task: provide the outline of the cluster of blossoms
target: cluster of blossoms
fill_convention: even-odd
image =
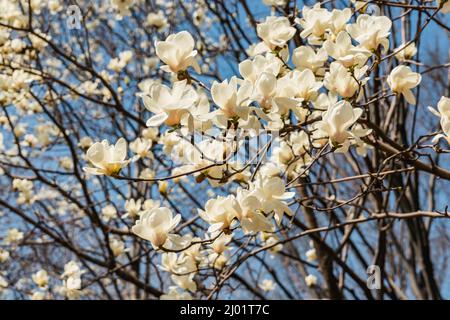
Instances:
[[[294,26],[286,17],[270,16],[257,25],[257,33],[261,41],[248,49],[249,58],[239,64],[240,76],[211,84],[209,99],[205,85],[191,75],[191,69],[201,75],[194,38],[185,30],[155,43],[156,53],[164,64],[160,69],[172,75],[173,82],[167,85],[150,80],[140,86],[142,90],[138,95],[152,115],[146,123],[149,128],[170,128],[158,139],[165,153],[179,160],[180,166],[171,171],[174,176],[193,174],[198,182],[208,179],[212,186],[220,186],[234,181],[239,184],[234,194],[216,196],[207,201],[204,209],[198,209],[198,214],[209,226],[204,239],[195,238],[189,233],[182,236],[177,233],[182,219],[180,214],[174,215],[169,208],[157,205],[141,209],[141,200],[128,202],[126,210],[129,216],[137,219],[132,230],[136,235],[149,241],[155,250],[163,250],[161,269],[170,273],[175,285],[162,299],[189,298],[197,289],[194,275],[207,266],[220,269],[228,263],[232,239],[239,229],[245,234],[260,234],[264,245],[273,246],[278,242],[275,232],[285,215],[293,215],[288,203],[296,193],[286,191],[286,182],[308,174],[308,168],[314,161],[314,153],[329,147],[332,152],[347,152],[353,145],[360,156],[365,156],[371,147],[366,140],[372,130],[364,127],[365,110],[358,106],[373,67],[389,49],[389,37],[392,23],[388,17],[359,14],[355,22],[351,22],[352,9],[329,11],[317,4],[313,7],[304,7]],[[251,174],[250,167],[239,161],[222,161],[231,153],[242,146],[241,141],[216,139],[211,133],[215,128],[230,133],[230,129],[259,130],[275,130],[280,134],[276,139],[277,144],[267,162],[263,163],[256,174]],[[395,56],[400,64],[391,71],[386,80],[393,93],[410,104],[416,103],[412,90],[421,83],[421,76],[403,63],[414,56],[417,51],[413,42],[398,48]],[[117,175],[122,167],[127,166],[125,141],[121,138],[113,148],[105,141],[91,145],[86,157],[96,168],[86,168],[87,173]],[[444,134],[436,136],[435,141],[441,137],[448,137],[450,128],[449,99],[443,97],[434,113],[441,117],[441,124]],[[152,144],[143,138],[135,141],[132,151],[140,157],[146,157]],[[203,133],[203,140],[196,144],[182,136],[193,131]],[[290,51],[289,43],[297,34],[305,44]],[[317,285],[317,277],[309,274],[305,280],[308,286]],[[312,249],[305,254],[310,262],[316,259],[316,251]],[[265,1],[267,5],[282,6],[286,1]],[[269,291],[274,284],[265,281],[261,286]]]
[[[147,241],[161,257],[159,268],[169,274],[173,284],[160,299],[191,299],[204,284],[199,284],[198,275],[209,268],[218,274],[231,264],[237,251],[235,240],[242,235],[248,236],[258,247],[268,247],[272,255],[284,248],[277,235],[278,231],[289,224],[295,212],[291,209],[296,200],[292,185],[297,179],[307,177],[318,156],[324,152],[347,153],[353,150],[361,157],[366,157],[373,147],[370,143],[372,130],[365,125],[369,110],[361,102],[373,71],[389,51],[393,51],[397,66],[384,79],[391,90],[381,91],[381,99],[392,95],[408,104],[417,104],[413,90],[421,83],[421,75],[410,68],[409,61],[418,53],[414,41],[404,43],[394,50],[389,43],[392,21],[385,16],[371,15],[366,9],[367,1],[354,1],[355,11],[349,8],[329,10],[317,4],[312,7],[305,6],[296,19],[273,15],[256,24],[258,40],[246,49],[247,59],[238,64],[239,75],[207,85],[203,73],[208,68],[201,63],[202,48],[188,31],[180,31],[154,43],[155,56],[145,58],[145,70],[161,70],[165,81],[147,79],[140,81],[137,94],[149,116],[141,120],[148,126],[131,140],[121,137],[115,141],[94,142],[91,137],[85,136],[78,140],[78,146],[88,164],[84,169],[85,174],[141,181],[149,185],[155,182],[163,201],[130,196],[120,208],[107,198],[101,205],[100,220],[108,227],[127,224],[123,229],[114,230],[121,235],[130,233]],[[73,132],[63,130],[50,122],[38,121],[28,127],[20,122],[23,117],[45,111],[32,94],[31,86],[48,76],[32,70],[22,70],[16,66],[27,65],[48,48],[49,35],[37,29],[27,37],[19,37],[6,28],[0,28],[0,63],[12,65],[12,71],[0,73],[0,105],[15,105],[18,115],[0,115],[0,125],[18,139],[20,148],[7,149],[0,131],[0,152],[14,157],[50,148],[55,141]],[[182,211],[175,211],[168,199],[172,184],[187,179],[192,176],[196,186],[204,181],[214,188],[203,208],[197,208],[195,220],[207,230],[202,237],[195,236],[186,228],[191,222]],[[124,50],[114,54],[99,74],[105,80],[82,80],[73,90],[81,96],[98,97],[97,101],[110,106],[113,96],[105,84],[117,80],[137,57],[132,50]],[[52,199],[52,192],[36,185],[31,178],[13,178],[12,188],[17,206],[30,206],[44,198]],[[65,265],[57,292],[66,298],[77,299],[84,295],[80,279],[84,272],[75,260]],[[273,139],[260,149],[254,159],[240,159],[232,156],[245,148],[245,141],[239,138],[239,130],[245,131],[252,138],[269,131]],[[0,0],[1,22],[19,28],[27,28],[28,17],[20,11],[20,1]],[[442,96],[436,110],[430,107],[430,111],[440,118],[441,132],[431,140],[437,145],[442,138],[450,144],[450,99]],[[9,228],[2,240],[6,249],[0,249],[0,264],[7,263],[16,246],[26,238],[20,228]],[[36,288],[32,295],[33,299],[49,299],[50,275],[43,268],[30,277]],[[136,5],[144,2],[139,0],[109,0],[108,5],[120,20],[132,15]],[[168,14],[158,10],[147,15],[145,26],[158,32],[169,31]],[[133,250],[123,236],[110,235],[108,246],[114,257],[119,259]],[[156,150],[174,162],[169,175],[162,178],[149,165],[155,160]],[[53,15],[64,10],[59,0],[34,0],[29,3],[34,14],[47,9]],[[61,200],[56,213],[77,218],[84,214],[74,204]],[[57,162],[64,173],[74,172],[76,168],[70,157],[60,157]],[[199,5],[193,15],[195,27],[205,22],[204,7]],[[262,0],[265,5],[280,9],[288,4],[288,0]],[[44,61],[55,77],[62,77],[56,61]],[[265,278],[258,286],[264,291],[274,291],[275,283]],[[316,275],[309,274],[304,278],[308,287],[320,284]],[[312,245],[305,255],[307,262],[314,262],[318,256]],[[138,178],[130,178],[126,169],[135,165],[139,168]],[[450,1],[438,1],[442,12],[450,13]],[[156,7],[172,10],[168,1],[155,0]],[[9,285],[5,275],[0,273],[0,292]],[[75,198],[81,194],[80,190],[62,189]],[[50,92],[44,98],[50,105],[54,98]],[[142,44],[142,49],[149,49],[149,44]]]

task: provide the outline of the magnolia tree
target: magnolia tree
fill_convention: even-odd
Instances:
[[[0,294],[3,298],[30,299],[311,299],[436,299],[449,297],[449,195],[450,93],[447,0],[383,1],[209,0],[128,0],[124,1],[0,0]]]

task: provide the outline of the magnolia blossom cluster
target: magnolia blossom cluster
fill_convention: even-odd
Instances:
[[[278,230],[289,224],[294,213],[291,207],[296,201],[291,182],[308,177],[310,168],[322,152],[348,153],[354,151],[363,158],[373,148],[369,143],[372,130],[365,125],[369,110],[361,102],[372,72],[389,52],[394,52],[394,66],[389,74],[383,75],[386,85],[381,92],[386,97],[393,95],[407,104],[416,105],[414,90],[421,82],[421,75],[409,66],[417,51],[415,41],[406,42],[395,48],[390,47],[391,20],[385,16],[371,15],[365,1],[355,1],[355,11],[349,8],[328,10],[318,3],[312,7],[304,6],[298,17],[289,18],[275,15],[290,2],[286,0],[263,0],[264,4],[272,7],[272,15],[255,24],[258,40],[246,49],[247,57],[236,66],[240,74],[207,84],[201,44],[187,31],[174,33],[153,42],[154,56],[144,57],[145,71],[161,69],[164,80],[144,79],[139,83],[136,95],[142,102],[145,128],[133,136],[99,141],[84,135],[77,142],[87,164],[84,168],[84,174],[126,179],[131,166],[139,172],[135,179],[159,190],[162,201],[129,195],[121,206],[106,198],[99,211],[100,222],[108,229],[126,223],[125,228],[114,230],[120,234],[131,233],[148,242],[152,249],[160,254],[159,268],[170,275],[172,284],[160,299],[192,299],[201,285],[197,277],[206,268],[220,274],[235,257],[237,238],[248,235],[259,247],[267,246],[273,255],[284,248],[277,235]],[[24,155],[48,148],[57,140],[74,132],[64,132],[50,122],[40,121],[28,126],[21,123],[22,117],[44,111],[42,106],[33,99],[31,86],[45,78],[38,72],[15,67],[27,64],[48,49],[49,34],[37,28],[28,38],[16,35],[5,28],[0,28],[0,62],[15,66],[0,74],[0,105],[16,105],[17,115],[0,116],[0,125],[18,139],[21,151]],[[81,95],[97,98],[108,106],[114,98],[105,83],[112,83],[131,70],[136,53],[119,48],[99,73],[103,80],[86,78],[73,89]],[[186,226],[191,222],[183,210],[176,211],[168,200],[172,185],[193,176],[194,187],[204,181],[213,188],[202,208],[196,208],[195,222],[207,231],[201,237],[193,235]],[[258,151],[264,160],[254,166],[232,155],[245,148],[244,141],[237,138],[239,130],[246,130],[252,138],[262,132],[278,132],[277,136],[266,146],[273,145],[270,153],[263,147]],[[53,198],[52,191],[36,186],[32,178],[14,178],[11,186],[18,206],[31,206],[44,197]],[[70,300],[83,297],[82,276],[85,272],[76,261],[70,261],[64,268],[58,293]],[[443,96],[431,112],[440,119],[440,129],[431,140],[437,145],[441,139],[450,144],[450,99]],[[1,22],[19,28],[27,28],[28,17],[20,11],[19,1],[0,0]],[[15,249],[26,237],[21,228],[11,227],[1,239],[6,249],[0,249],[0,263],[8,263]],[[45,269],[39,269],[30,277],[34,286],[33,299],[49,298],[52,277]],[[138,0],[109,0],[106,7],[123,20],[145,2]],[[169,30],[168,14],[161,10],[147,14],[144,25],[159,35]],[[108,248],[118,261],[133,249],[123,236],[110,235]],[[35,13],[48,9],[52,16],[64,10],[59,0],[41,1],[28,2]],[[154,170],[152,164],[159,160],[156,150],[174,162],[166,176]],[[56,214],[79,217],[84,213],[72,203],[60,201]],[[198,5],[193,15],[193,25],[199,26],[208,21],[203,5]],[[71,157],[58,158],[58,167],[68,174],[76,169]],[[0,153],[18,156],[19,150],[6,148],[7,143],[0,132]],[[276,286],[271,279],[265,279],[257,286],[265,292],[273,291]],[[317,251],[312,246],[303,254],[309,263],[317,260]],[[308,286],[320,285],[318,277],[310,273],[304,280]],[[443,13],[450,12],[450,1],[437,1]],[[5,275],[0,274],[0,292],[9,286]],[[167,1],[156,0],[157,8],[171,9]],[[58,78],[56,61],[45,61]],[[44,100],[50,103],[54,97],[48,92]],[[76,198],[81,190],[68,190]],[[149,49],[150,44],[144,42],[141,49]],[[201,140],[195,139],[194,134],[201,134]],[[123,83],[131,81],[126,75]]]
[[[158,203],[145,206],[141,200],[130,199],[126,204],[127,217],[136,219],[131,232],[149,241],[155,250],[162,251],[161,269],[170,273],[174,284],[161,299],[190,298],[197,290],[196,274],[205,266],[220,269],[226,266],[229,260],[233,238],[239,232],[256,235],[275,252],[281,249],[275,232],[287,216],[294,215],[289,205],[296,193],[288,191],[286,187],[291,180],[308,175],[308,168],[314,163],[314,154],[327,148],[332,152],[347,152],[354,147],[358,155],[365,156],[372,147],[366,141],[373,131],[365,127],[363,119],[367,117],[365,109],[358,106],[373,68],[390,48],[389,38],[393,22],[387,17],[360,13],[353,22],[351,8],[330,11],[317,4],[312,7],[305,6],[293,25],[287,17],[271,16],[258,23],[256,29],[260,42],[248,47],[249,58],[238,65],[240,76],[234,76],[221,82],[214,81],[209,89],[200,81],[201,71],[195,41],[189,32],[183,31],[170,35],[164,40],[155,42],[156,53],[163,64],[160,68],[172,76],[172,82],[168,84],[148,79],[141,83],[138,95],[151,115],[146,121],[148,128],[157,130],[151,139],[138,138],[130,146],[137,158],[151,157],[151,149],[155,141],[167,155],[178,161],[179,166],[171,170],[175,184],[184,175],[195,175],[197,183],[207,179],[211,186],[218,187],[235,181],[238,185],[233,194],[213,196],[197,214],[209,226],[203,239],[180,233],[183,217]],[[276,131],[283,134],[275,138],[276,146],[267,159],[254,174],[244,162],[227,159],[229,155],[243,146],[239,140],[214,138],[213,130],[228,132],[233,129]],[[421,75],[413,71],[407,64],[417,52],[414,43],[406,43],[397,48],[395,56],[399,64],[385,77],[392,94],[410,104],[416,103],[413,91],[421,82]],[[87,158],[93,166],[84,170],[94,174],[118,175],[121,169],[128,164],[125,140],[121,138],[114,147],[105,142],[93,144],[87,152]],[[440,117],[443,133],[435,137],[449,139],[450,121],[448,98],[443,97],[433,113]],[[195,143],[186,138],[192,131],[203,133],[203,139]],[[116,217],[116,211],[107,206],[102,212],[106,220]],[[304,279],[308,286],[318,285],[317,276],[310,274]],[[301,38],[304,44],[291,50],[290,43],[295,36]],[[318,256],[312,247],[306,254],[307,261],[314,261]],[[268,280],[259,285],[265,291],[273,290],[273,284]],[[283,6],[285,1],[264,1],[269,6]],[[165,180],[159,184],[161,194],[166,194],[168,185]],[[150,180],[155,178],[154,173],[148,175]]]

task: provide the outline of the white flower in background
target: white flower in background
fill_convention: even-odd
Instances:
[[[305,282],[308,287],[315,286],[317,283],[317,277],[311,274],[309,274],[309,275],[305,277]]]
[[[350,98],[354,96],[358,91],[360,87],[365,84],[368,79],[363,77],[368,68],[367,65],[360,69],[356,67],[353,71],[353,74],[339,62],[334,62],[330,64],[330,69],[325,75],[324,82],[324,86],[329,90],[334,93],[336,93],[345,98]]]
[[[116,208],[112,205],[108,205],[101,209],[101,211],[103,220],[106,222],[107,222],[113,219],[117,218],[117,212]]]
[[[154,12],[150,12],[147,16],[146,22],[148,26],[154,27],[159,31],[161,31],[165,29],[168,25],[168,24],[167,20],[162,11],[160,11],[156,13]]]
[[[47,271],[42,269],[43,270],[40,270],[36,273],[32,275],[32,279],[35,284],[42,288],[44,288],[48,285],[49,279],[49,277]]]
[[[363,47],[367,49],[372,51],[377,50],[380,45],[382,46],[382,53],[385,53],[389,48],[389,40],[390,30],[392,26],[392,21],[388,17],[384,16],[372,16],[365,14],[363,14],[357,17],[356,23],[347,25],[346,29],[350,36],[358,42]]]
[[[30,34],[29,36],[30,40],[32,43],[33,47],[39,51],[41,51],[46,47],[48,46],[48,41],[50,41],[52,37],[44,33],[39,29],[35,29],[33,34]]]
[[[132,232],[138,236],[146,240],[150,241],[153,247],[157,249],[164,245],[164,244],[168,238],[170,232],[177,226],[181,219],[181,215],[177,214],[174,218],[170,209],[165,207],[156,208],[146,212],[141,215],[139,220],[137,220],[135,224],[132,228]]]
[[[77,277],[68,277],[64,282],[64,289],[63,291],[67,298],[71,300],[76,300],[80,298],[81,294],[81,278]]]
[[[160,201],[158,200],[148,199],[146,200],[145,200],[142,207],[143,207],[143,210],[152,210],[160,207]]]
[[[125,243],[122,241],[118,239],[110,239],[109,245],[115,257],[117,257],[121,255],[125,252],[128,250],[125,247]]]
[[[440,117],[440,123],[443,134],[439,134],[434,137],[432,141],[435,145],[439,140],[439,139],[444,138],[450,146],[450,99],[447,97],[442,96],[438,103],[437,107],[438,111],[431,107],[429,107],[429,110],[435,115],[439,117]]]
[[[23,240],[24,236],[23,232],[20,231],[16,228],[10,228],[12,229],[8,229],[7,233],[3,240],[4,244],[8,245],[15,244],[16,244]]]
[[[161,294],[160,300],[192,300],[192,296],[187,292],[179,292],[178,288],[175,286],[171,286],[166,294],[162,295]]]
[[[64,157],[59,160],[59,162],[60,166],[64,169],[68,171],[74,170],[73,169],[73,163],[72,158],[68,157]]]
[[[172,72],[177,73],[181,71],[185,71],[188,67],[192,66],[197,73],[201,73],[200,66],[196,60],[197,50],[194,50],[195,44],[194,40],[189,32],[183,31],[176,34],[169,35],[165,41],[158,41],[155,43],[156,53],[159,58],[167,65],[160,68],[167,72]]]
[[[292,27],[288,19],[285,17],[268,16],[263,23],[257,24],[257,35],[264,41],[255,47],[255,52],[260,53],[267,51],[273,51],[277,48],[283,48],[287,43],[294,35],[297,30],[293,27]]]
[[[81,148],[86,149],[90,147],[94,142],[93,141],[90,137],[86,136],[82,138],[81,138],[79,143],[78,144]]]
[[[356,150],[358,155],[364,157],[366,156],[369,149],[373,149],[373,146],[369,145],[362,140],[361,138],[366,136],[372,132],[372,129],[367,129],[363,128],[360,124],[356,124],[352,127],[351,132],[353,139],[354,139],[351,143],[356,145]]]
[[[262,290],[266,292],[272,291],[275,290],[276,286],[276,285],[272,280],[268,279],[264,279],[259,285],[258,283],[258,287]]]
[[[350,37],[346,31],[341,31],[337,36],[335,40],[329,39],[324,42],[323,47],[327,52],[330,56],[347,68],[351,67],[356,65],[362,68],[372,54],[369,50],[362,47],[356,47],[352,45],[352,41]]]
[[[129,217],[134,218],[140,215],[141,215],[141,213],[142,199],[138,199],[137,202],[135,199],[125,200],[125,204],[124,206],[127,214],[122,217]]]
[[[164,123],[170,126],[177,126],[183,119],[183,117],[189,115],[189,108],[193,107],[196,102],[198,97],[197,93],[192,86],[188,85],[186,80],[182,81],[178,81],[174,83],[172,89],[164,85],[158,84],[152,86],[150,94],[146,95],[145,94],[141,95],[145,106],[147,109],[155,114],[147,121],[146,125],[150,127],[159,126]]]
[[[14,179],[12,184],[13,190],[18,190],[19,192],[19,196],[17,199],[17,203],[20,204],[32,204],[36,199],[36,197],[33,192],[33,183],[31,180],[23,179]]]
[[[23,51],[26,47],[26,43],[20,39],[16,38],[17,39],[13,39],[10,43],[10,46],[12,50],[16,53],[19,53]]]
[[[230,81],[226,80],[220,83],[214,82],[211,88],[211,95],[214,102],[219,108],[219,109],[211,113],[210,116],[216,124],[223,127],[227,127],[227,121],[236,118],[247,120],[250,109],[248,106],[250,103],[249,98],[251,94],[252,86],[250,85],[241,85],[238,90],[237,77],[232,77]]]
[[[323,67],[328,58],[327,52],[324,48],[320,48],[317,52],[310,46],[301,46],[296,48],[293,52],[292,61],[298,70],[299,69],[301,71],[305,69],[309,69],[316,73],[319,69]]]
[[[0,263],[4,263],[9,259],[10,255],[9,251],[5,250],[0,248]]]
[[[404,47],[405,44],[399,45],[401,46],[393,51],[395,51],[401,50],[395,54],[395,56],[400,62],[404,62],[405,60],[409,60],[417,53],[417,49],[414,42],[413,42]]]
[[[115,58],[111,59],[108,65],[108,69],[118,73],[124,69],[132,58],[133,54],[132,51],[128,50],[120,53],[118,58]]]
[[[343,150],[341,151],[346,151],[348,147],[348,139],[353,136],[349,130],[352,125],[359,119],[363,112],[363,110],[359,108],[353,108],[349,102],[345,101],[339,101],[339,102],[330,107],[327,111],[323,113],[322,119],[318,125],[321,130],[326,133],[329,138],[330,143],[335,147]]]
[[[130,9],[134,2],[134,0],[111,0],[111,4],[116,11],[117,9],[117,19],[120,19],[125,16],[129,16],[132,14],[131,13]]]
[[[398,94],[402,94],[407,102],[413,105],[417,104],[416,103],[416,99],[414,95],[411,90],[416,87],[420,84],[422,78],[420,74],[412,71],[410,67],[401,65],[393,69],[389,75],[387,81],[392,91]]]
[[[142,137],[145,139],[149,140],[153,142],[153,141],[157,141],[159,132],[158,128],[150,127],[151,128],[147,128],[143,130],[142,131]]]
[[[143,158],[151,156],[151,152],[150,149],[152,145],[152,144],[151,140],[145,139],[138,137],[137,139],[130,143],[130,150],[137,155],[135,159],[139,158]]]
[[[81,277],[82,274],[86,272],[85,271],[81,269],[79,265],[74,261],[72,260],[65,264],[63,273],[61,276],[61,278],[68,277],[72,277],[77,278]]]
[[[317,255],[316,250],[313,248],[306,251],[306,257],[308,262],[312,262],[318,259]]]
[[[86,156],[87,160],[95,167],[84,167],[83,170],[89,174],[98,175],[115,175],[119,173],[122,168],[128,164],[131,160],[125,160],[127,153],[127,142],[123,137],[117,140],[116,145],[109,145],[109,142],[107,140],[103,140],[101,143],[97,142],[92,145],[87,151]]]
[[[51,14],[54,15],[61,11],[63,8],[61,3],[60,0],[49,0],[48,3],[48,7],[50,11]]]

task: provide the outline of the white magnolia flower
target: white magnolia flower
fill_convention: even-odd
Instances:
[[[111,0],[111,3],[114,9],[118,11],[118,19],[121,19],[121,17],[131,15],[131,13],[130,9],[134,2],[134,0]]]
[[[313,248],[306,251],[306,257],[308,262],[312,262],[318,259],[317,255],[316,250]]]
[[[115,257],[119,257],[122,254],[128,250],[125,247],[125,243],[122,241],[118,239],[110,239],[109,245]]]
[[[313,72],[309,69],[302,70],[304,71],[295,70],[289,73],[283,77],[279,80],[279,85],[281,88],[282,96],[289,96],[293,98],[300,99],[300,101],[313,101],[317,98],[319,89],[323,86],[321,81],[316,81],[316,78]]]
[[[285,17],[268,16],[264,22],[257,25],[257,35],[264,41],[255,47],[255,53],[260,53],[268,51],[273,51],[278,48],[283,48],[287,43],[294,35],[297,30],[293,27],[292,27],[288,19]]]
[[[312,47],[308,46],[301,46],[296,48],[293,52],[292,61],[298,70],[299,69],[301,71],[305,69],[309,69],[316,73],[319,69],[323,67],[328,58],[327,51],[322,47],[316,52]]]
[[[360,87],[368,80],[363,76],[368,68],[367,66],[360,69],[354,67],[353,74],[345,67],[341,63],[337,62],[333,62],[330,66],[330,70],[325,74],[324,83],[325,87],[331,91],[331,92],[336,93],[345,98],[349,98],[354,96],[358,91]]]
[[[291,199],[295,196],[295,192],[286,192],[284,181],[278,177],[261,177],[251,184],[250,189],[250,193],[255,199],[261,203],[261,210],[266,214],[274,213],[274,217],[277,224],[279,225],[285,213],[292,217],[293,212],[285,202],[287,200]]]
[[[188,67],[192,66],[197,73],[201,73],[200,66],[196,60],[197,50],[194,50],[195,44],[194,40],[189,32],[183,31],[176,34],[172,34],[167,37],[165,41],[158,41],[155,43],[156,53],[159,58],[167,65],[160,68],[167,72],[172,72],[177,73],[181,71],[185,71]]]
[[[217,231],[230,229],[231,225],[233,221],[237,216],[237,210],[239,209],[239,205],[237,201],[234,196],[228,195],[227,197],[219,196],[217,198],[208,200],[205,205],[205,210],[198,209],[199,216],[210,224],[210,227],[208,228],[208,232],[213,233]]]
[[[250,102],[249,98],[251,94],[252,86],[247,84],[241,85],[238,90],[237,77],[232,77],[230,81],[224,80],[222,83],[214,82],[211,88],[211,95],[214,102],[219,108],[219,109],[211,113],[210,116],[216,124],[223,127],[227,127],[228,120],[240,118],[244,120],[247,120],[250,109],[248,106]]]
[[[352,15],[352,10],[349,8],[342,9],[344,10],[333,9],[331,13],[331,24],[330,29],[334,36],[338,35],[341,31],[345,30],[347,23],[350,19]]]
[[[413,42],[404,47],[405,44],[403,44],[398,48],[393,51],[395,51],[401,50],[395,54],[395,56],[400,62],[404,62],[405,60],[409,60],[417,53],[417,49],[414,42]]]
[[[32,279],[35,284],[42,288],[43,288],[47,286],[49,279],[48,274],[46,270],[41,270],[36,273],[32,275]]]
[[[266,54],[266,56],[260,55],[255,56],[252,60],[249,59],[245,60],[239,64],[239,71],[244,80],[255,83],[262,73],[268,73],[277,76],[280,72],[282,66],[282,62],[277,57],[272,54]]]
[[[212,246],[211,247],[215,253],[220,254],[224,253],[228,248],[228,243],[232,240],[233,234],[230,234],[228,235],[224,233],[221,233],[213,242],[210,246]]]
[[[130,160],[125,160],[127,153],[127,142],[123,137],[117,140],[116,145],[109,145],[109,142],[107,140],[103,140],[101,143],[97,142],[92,145],[87,151],[86,156],[87,160],[95,167],[84,167],[83,170],[89,174],[98,175],[115,175],[119,173],[122,168],[128,164]]]
[[[138,137],[137,139],[130,143],[130,150],[135,153],[137,158],[144,158],[152,155],[150,149],[152,145],[152,141],[150,140]]]
[[[377,50],[380,45],[383,47],[382,52],[385,53],[389,48],[389,42],[388,38],[390,34],[390,30],[392,26],[392,21],[388,17],[384,16],[372,16],[365,14],[363,14],[357,17],[356,23],[348,25],[346,29],[353,39],[354,39],[363,47],[369,50]]]
[[[273,230],[273,225],[269,219],[269,218],[265,216],[264,211],[265,210],[269,213],[272,208],[270,208],[261,201],[259,200],[258,195],[256,190],[251,191],[240,188],[237,191],[236,199],[238,203],[238,206],[236,206],[236,216],[239,220],[241,224],[242,229],[246,234],[252,232],[256,233],[261,231],[266,232]]]
[[[127,216],[134,218],[140,215],[141,213],[142,199],[134,200],[136,199],[129,199],[131,200],[126,200],[124,206],[127,213],[126,212],[126,217],[129,217]]]
[[[109,220],[113,219],[117,218],[117,212],[116,208],[112,205],[108,205],[101,209],[101,211],[103,220],[106,222],[111,221]]]
[[[156,13],[155,12],[151,12],[147,15],[147,19],[146,20],[148,26],[154,27],[158,29],[158,31],[161,31],[165,29],[168,25],[168,24],[167,20],[162,11],[160,11]]]
[[[266,292],[272,291],[275,290],[276,286],[276,285],[272,280],[268,279],[264,279],[258,286],[260,289]]]
[[[331,26],[331,13],[326,9],[320,7],[320,3],[318,3],[311,8],[307,6],[304,6],[302,12],[302,18],[297,20],[303,29],[300,35],[303,38],[311,38],[314,43],[315,40],[323,38],[325,33]]]
[[[79,278],[85,272],[83,269],[82,271],[80,267],[74,260],[70,261],[64,266],[64,272],[61,276],[61,278],[68,277]]]
[[[6,245],[15,244],[23,240],[24,236],[23,232],[20,231],[16,228],[10,228],[12,229],[8,229],[7,233],[3,240],[3,241]]]
[[[412,71],[410,67],[401,65],[393,69],[389,75],[387,81],[392,91],[398,94],[402,94],[405,98],[408,103],[415,105],[417,100],[411,90],[416,87],[420,84],[422,78],[420,74]]]
[[[10,255],[9,251],[5,250],[0,248],[0,263],[4,263],[5,262],[9,259]]]
[[[315,286],[317,283],[317,277],[311,274],[309,274],[309,275],[305,277],[305,282],[308,287]]]
[[[170,126],[176,126],[182,121],[183,117],[188,115],[189,113],[188,109],[194,106],[197,100],[198,96],[192,86],[188,85],[186,80],[181,81],[174,82],[172,89],[162,84],[157,84],[153,85],[148,95],[144,94],[141,95],[145,106],[147,109],[155,114],[147,121],[146,125],[150,127],[159,126],[164,123]]]
[[[362,68],[366,62],[371,55],[370,51],[362,47],[356,47],[352,45],[352,41],[350,37],[346,31],[341,31],[337,36],[335,40],[328,39],[324,42],[323,47],[327,52],[330,56],[347,68],[351,67],[356,65]]]
[[[181,219],[181,215],[177,214],[174,218],[170,209],[165,207],[161,207],[143,213],[132,228],[132,232],[138,236],[146,240],[150,241],[153,247],[157,249],[164,245],[164,244],[168,238],[170,232],[177,226]]]
[[[194,293],[197,291],[197,286],[195,281],[194,280],[195,273],[191,273],[187,275],[178,275],[172,274],[171,277],[172,281],[179,287],[182,289],[188,290]]]
[[[443,134],[439,134],[434,137],[432,141],[434,142],[432,143],[436,143],[440,140],[438,139],[444,138],[450,146],[450,99],[447,97],[442,96],[437,105],[438,111],[429,106],[429,110],[435,115],[439,117],[440,117],[440,123]]]
[[[329,138],[330,143],[334,146],[346,151],[348,147],[348,139],[353,136],[349,130],[352,125],[359,119],[363,112],[362,108],[353,108],[349,102],[345,101],[339,101],[339,102],[330,107],[327,111],[323,113],[322,119],[318,126]]]

